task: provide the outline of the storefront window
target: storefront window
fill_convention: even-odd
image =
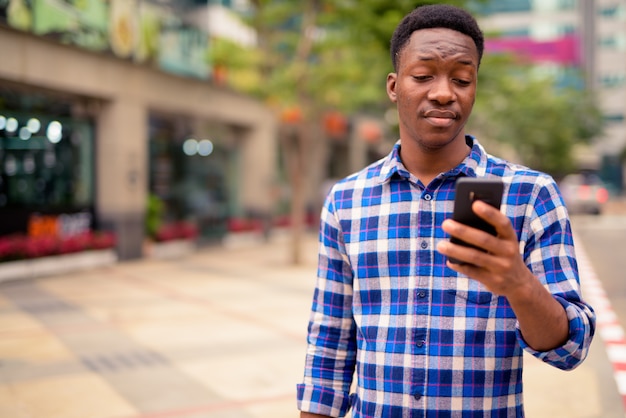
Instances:
[[[236,153],[224,138],[223,131],[207,129],[202,130],[204,134],[194,132],[191,121],[183,117],[164,115],[153,115],[150,119],[150,193],[163,201],[165,210],[163,216],[164,223],[185,220],[193,222],[198,228],[201,239],[209,240],[221,237],[226,231],[227,220],[232,213],[233,197],[230,192],[228,174],[232,167]]]
[[[71,103],[63,103],[54,98],[0,88],[0,234],[27,232],[29,223],[34,214],[70,214],[83,212],[82,218],[90,218],[87,227],[91,226],[94,201],[93,140],[93,124],[90,120],[73,117],[71,113]]]

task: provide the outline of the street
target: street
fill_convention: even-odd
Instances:
[[[626,278],[624,274],[626,270],[626,216],[607,215],[598,217],[590,216],[574,217],[573,222],[573,229],[578,235],[590,259],[596,273],[601,280],[604,288],[608,295],[614,310],[619,318],[622,326],[626,326]]]
[[[40,279],[0,283],[0,417],[18,418],[296,418],[295,385],[301,380],[305,346],[305,338],[315,274],[316,240],[312,234],[306,238],[304,264],[292,267],[287,261],[290,243],[286,236],[274,236],[270,242],[233,242],[229,246],[205,248],[177,260],[145,260],[119,263],[113,266]],[[528,418],[624,418],[624,409],[604,343],[597,335],[587,361],[573,372],[561,372],[530,357],[525,358],[525,403]],[[624,305],[625,286],[619,282],[625,267],[621,241],[626,227],[624,218],[576,218],[574,226],[615,307]]]
[[[604,355],[609,354],[612,372],[605,375],[607,380],[616,382],[617,386],[608,385],[603,396],[604,405],[615,405],[615,401],[621,397],[621,403],[626,407],[626,344],[624,334],[624,330],[626,326],[626,282],[623,275],[626,270],[626,259],[624,249],[624,241],[626,237],[626,215],[622,212],[598,216],[575,216],[572,220],[574,233],[578,240],[577,245],[583,247],[593,270],[592,275],[596,276],[597,283],[601,285],[601,295],[597,299],[597,290],[590,286],[585,289],[585,283],[583,279],[583,291],[592,291],[588,296],[598,315],[598,331],[592,347],[592,351],[605,351]],[[601,343],[603,350],[597,349]],[[618,389],[618,394],[612,389]],[[599,371],[602,366],[597,365]]]

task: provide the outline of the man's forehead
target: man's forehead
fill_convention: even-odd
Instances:
[[[460,32],[451,29],[443,28],[434,28],[430,29],[422,29],[414,31],[404,51],[413,56],[429,56],[438,55],[444,58],[452,56],[462,56],[471,57],[476,64],[478,59],[478,54],[476,46],[472,38]]]
[[[476,45],[471,37],[455,30],[444,28],[432,28],[430,29],[421,29],[413,32],[409,40],[408,46],[418,49],[425,49],[432,48],[443,49],[447,51],[455,51],[459,53],[477,53]]]

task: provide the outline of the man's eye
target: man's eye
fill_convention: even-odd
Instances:
[[[428,75],[419,75],[417,76],[412,76],[414,80],[419,81],[426,81],[430,79],[432,77]]]
[[[460,79],[456,79],[455,81],[459,84],[463,86],[469,86],[471,83],[471,81]]]

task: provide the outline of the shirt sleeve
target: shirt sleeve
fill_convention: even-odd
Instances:
[[[353,273],[346,252],[343,234],[336,214],[331,192],[322,210],[319,240],[319,254],[317,279],[308,331],[304,380],[297,388],[298,410],[336,417],[345,416],[350,407],[350,398],[349,393],[356,361],[356,330],[352,312]]]
[[[595,330],[595,312],[582,298],[579,276],[571,227],[566,209],[557,186],[552,179],[543,183],[539,182],[532,214],[530,216],[529,234],[520,241],[525,243],[524,254],[528,267],[564,308],[569,322],[569,338],[562,346],[546,352],[535,351],[524,341],[518,326],[516,332],[521,345],[525,350],[541,360],[560,369],[569,370],[576,368],[586,358]]]

